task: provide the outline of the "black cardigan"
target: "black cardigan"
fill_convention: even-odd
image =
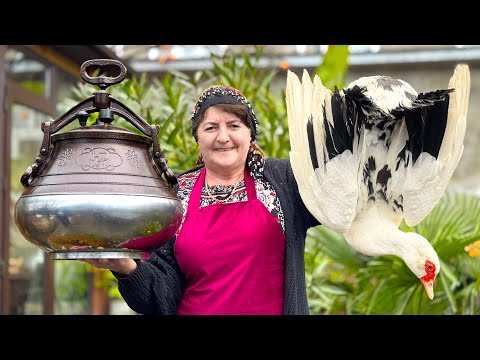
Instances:
[[[266,180],[270,182],[278,195],[284,215],[286,243],[286,264],[284,314],[295,315],[304,315],[309,314],[306,291],[304,255],[306,232],[311,227],[319,225],[318,221],[311,215],[302,202],[289,160],[283,159],[267,158],[265,162],[264,175]],[[137,269],[127,277],[121,277],[113,271],[113,274],[117,277],[119,291],[130,308],[141,314],[176,314],[178,304],[183,293],[185,284],[183,275],[174,255],[174,243],[176,238],[174,237],[158,249],[151,253],[150,259],[137,262]]]

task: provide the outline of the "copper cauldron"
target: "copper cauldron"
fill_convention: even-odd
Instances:
[[[22,235],[29,241],[51,254],[52,259],[109,258],[148,258],[151,251],[164,243],[174,235],[180,225],[182,216],[182,206],[174,190],[178,180],[168,167],[158,141],[158,125],[151,125],[105,91],[108,86],[121,82],[126,77],[126,68],[120,61],[107,59],[93,59],[81,64],[80,75],[86,82],[96,85],[101,89],[78,104],[54,121],[42,123],[43,139],[39,154],[21,177],[21,182],[25,188],[15,207],[15,222]],[[91,77],[86,71],[92,67],[119,67],[120,75],[113,77],[105,76]],[[112,125],[114,114],[124,118],[136,127],[142,135]],[[70,131],[57,132],[77,119],[80,126]],[[95,124],[87,126],[87,119],[91,113],[99,113]]]

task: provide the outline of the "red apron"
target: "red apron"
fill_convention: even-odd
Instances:
[[[191,193],[185,220],[175,242],[175,252],[177,260],[186,277],[186,289],[178,308],[178,314],[283,314],[285,257],[285,237],[280,225],[256,195],[254,180],[246,168],[245,175],[248,201],[211,205],[199,209],[202,189],[205,177],[205,168],[203,168],[195,183]]]

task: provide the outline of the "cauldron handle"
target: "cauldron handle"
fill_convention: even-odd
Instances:
[[[107,108],[110,106],[113,113],[120,116],[128,121],[143,133],[152,139],[153,145],[151,153],[153,162],[158,169],[163,172],[168,182],[174,189],[178,182],[176,177],[167,164],[167,162],[158,142],[159,125],[150,125],[144,120],[119,101],[112,97],[104,91],[100,91],[73,107],[66,113],[55,120],[50,122],[43,122],[41,128],[44,134],[42,143],[40,147],[39,155],[34,159],[34,163],[27,168],[20,180],[24,187],[29,186],[36,176],[41,173],[47,163],[52,150],[50,143],[50,137],[55,133],[78,118],[79,113],[83,112],[90,113],[98,112],[102,108]]]
[[[124,104],[110,95],[105,89],[109,86],[123,81],[126,75],[126,68],[120,61],[109,59],[95,59],[86,61],[81,65],[80,75],[87,82],[99,86],[101,89],[88,98],[73,107],[63,115],[51,122],[43,122],[41,126],[44,135],[39,154],[34,160],[33,164],[29,166],[21,177],[21,182],[24,187],[29,186],[36,176],[42,172],[47,163],[52,151],[49,137],[76,119],[82,112],[88,114],[110,108],[114,114],[117,114],[128,121],[144,134],[152,139],[153,144],[151,152],[153,162],[158,170],[163,172],[168,183],[174,188],[177,186],[178,182],[177,178],[168,166],[158,140],[159,125],[149,125],[146,121],[131,110]],[[93,78],[88,75],[87,68],[92,65],[103,66],[116,66],[120,68],[120,74],[115,77],[109,77],[101,76]]]

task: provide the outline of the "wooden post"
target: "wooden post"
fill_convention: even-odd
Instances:
[[[98,269],[94,269],[92,277],[93,277],[92,288],[92,295],[91,299],[92,307],[92,315],[108,315],[110,308],[110,303],[108,293],[104,288],[99,287],[95,285],[98,281],[103,280],[104,273]]]

